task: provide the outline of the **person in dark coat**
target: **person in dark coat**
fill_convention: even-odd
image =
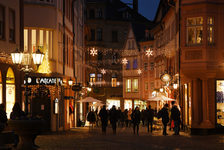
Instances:
[[[141,114],[139,110],[139,107],[136,107],[131,116],[133,124],[133,130],[135,135],[135,130],[137,126],[137,136],[139,133],[139,126],[141,118]]]
[[[147,126],[147,130],[149,133],[149,124],[151,127],[151,132],[152,134],[153,126],[153,121],[154,115],[154,111],[155,110],[151,109],[151,105],[150,104],[146,110],[146,114]]]
[[[144,126],[145,125],[146,115],[146,111],[143,109],[142,108],[141,115],[142,125]]]
[[[101,119],[102,127],[102,131],[105,135],[106,133],[106,129],[108,122],[108,113],[106,109],[106,108],[105,104],[101,110],[100,109],[99,115]]]
[[[169,105],[167,104],[165,104],[163,108],[158,112],[158,118],[162,118],[163,128],[164,126],[163,130],[163,134],[164,136],[168,135],[167,132],[167,124],[169,121],[169,116],[168,109]]]
[[[180,121],[181,123],[180,117],[180,113],[179,109],[178,109],[175,101],[172,101],[171,117],[171,121],[172,119],[174,122],[174,133],[175,131],[174,135],[179,135],[180,127]]]
[[[113,134],[116,134],[116,124],[118,119],[118,115],[115,105],[113,105],[110,111],[110,122],[112,126]]]
[[[87,119],[90,123],[91,125],[92,123],[92,127],[93,125],[96,121],[96,116],[94,111],[92,110],[88,113],[87,118]]]
[[[121,124],[122,120],[121,122],[122,116],[122,112],[119,106],[117,110],[118,123],[118,127],[120,127],[120,126],[122,123]]]
[[[14,120],[17,119],[25,119],[26,117],[24,110],[23,112],[18,102],[16,102],[13,107],[12,111],[10,115],[10,119]]]
[[[6,112],[4,108],[4,105],[2,104],[0,104],[0,132],[3,131],[7,123],[7,119],[8,121],[7,117]]]

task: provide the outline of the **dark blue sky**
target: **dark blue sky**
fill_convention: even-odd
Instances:
[[[139,6],[139,12],[144,16],[150,20],[153,20],[156,13],[157,8],[160,0],[138,0]],[[131,3],[132,3],[132,0],[120,0],[122,1],[126,3],[126,2]]]

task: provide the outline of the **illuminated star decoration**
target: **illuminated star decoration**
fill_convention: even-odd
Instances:
[[[97,55],[97,49],[94,48],[90,50],[90,55],[94,56]]]
[[[122,64],[126,65],[127,63],[128,65],[128,61],[125,57],[123,60],[122,58]]]
[[[104,75],[106,72],[106,70],[105,69],[101,69],[101,73]]]
[[[137,71],[139,75],[142,73],[141,69],[138,69]]]
[[[146,50],[146,56],[149,56],[147,57],[152,56],[153,56],[153,51],[149,48],[150,49]]]

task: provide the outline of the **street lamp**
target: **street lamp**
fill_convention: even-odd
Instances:
[[[19,65],[24,65],[26,67],[21,69],[21,70],[25,72],[25,87],[26,85],[25,90],[25,112],[27,116],[28,112],[28,73],[34,69],[30,68],[29,69],[30,61],[30,56],[31,54],[26,52],[22,52],[17,49],[16,50],[16,51],[12,53],[11,54],[12,59],[13,63],[14,64]],[[32,54],[33,62],[36,66],[37,64],[37,70],[40,64],[41,66],[44,57],[44,53],[42,53],[38,48],[37,51],[33,53]],[[23,64],[23,60],[25,61],[27,61]]]
[[[178,88],[178,84],[176,83],[175,84],[174,82],[173,87],[175,90]]]
[[[72,86],[73,84],[73,80],[70,78],[68,82],[69,86]]]

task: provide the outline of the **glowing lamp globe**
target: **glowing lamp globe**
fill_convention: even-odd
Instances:
[[[44,53],[42,53],[39,49],[34,53],[32,55],[34,64],[37,65],[41,65],[44,57]]]
[[[13,64],[17,64],[17,65],[22,63],[23,53],[19,52],[17,48],[16,51],[12,53],[11,54],[12,59],[13,63]]]

